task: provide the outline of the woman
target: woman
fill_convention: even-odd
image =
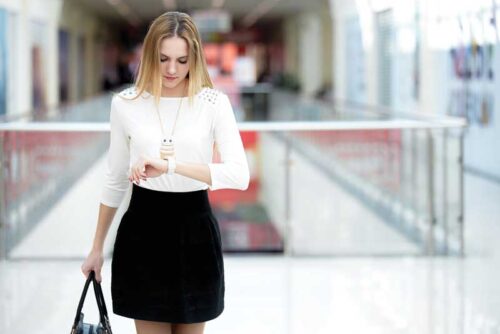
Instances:
[[[97,281],[101,282],[101,270],[103,263],[103,245],[110,224],[131,182],[132,193],[129,205],[121,220],[114,245],[111,269],[111,286],[113,313],[134,319],[138,334],[203,334],[205,321],[216,318],[224,310],[224,267],[219,226],[208,201],[208,191],[226,188],[247,190],[249,181],[249,169],[234,115],[227,95],[214,89],[207,70],[199,34],[191,18],[185,13],[167,12],[153,21],[144,40],[141,60],[135,85],[112,97],[110,116],[110,143],[107,160],[106,181],[102,192],[97,226],[93,246],[81,269],[86,277],[94,269]],[[218,147],[222,163],[212,163],[213,143]]]

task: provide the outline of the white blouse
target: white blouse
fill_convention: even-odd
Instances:
[[[159,191],[182,192],[201,190],[234,189],[247,190],[250,178],[248,163],[231,104],[227,95],[218,90],[205,87],[194,96],[193,105],[189,106],[188,97],[184,97],[177,119],[173,136],[176,161],[208,164],[211,175],[212,185],[175,173],[171,175],[166,174],[140,181],[141,187]],[[129,87],[112,98],[110,114],[110,143],[107,155],[107,169],[100,203],[112,207],[119,207],[131,181],[128,180],[130,169],[142,154],[159,158],[162,134],[153,96],[146,92],[134,100],[126,100],[120,96],[131,97],[136,95],[136,87]],[[165,135],[170,136],[181,97],[161,97],[159,107]],[[220,153],[221,163],[212,163],[212,157],[214,140]]]

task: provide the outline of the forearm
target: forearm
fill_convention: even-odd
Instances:
[[[101,252],[103,251],[104,243],[107,234],[110,226],[117,210],[118,209],[114,207],[110,207],[100,203],[99,209],[98,220],[94,239],[93,243],[92,250]]]
[[[207,164],[193,163],[189,163],[180,161],[176,161],[175,173],[203,182],[211,186],[211,177],[210,170]]]

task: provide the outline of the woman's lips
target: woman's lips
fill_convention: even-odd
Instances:
[[[174,80],[178,77],[174,77],[164,76],[164,78],[170,81]]]

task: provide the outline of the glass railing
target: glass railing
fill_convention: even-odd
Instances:
[[[464,254],[463,231],[463,130],[465,123],[460,119],[445,118],[429,119],[394,118],[369,111],[351,119],[323,103],[309,106],[320,119],[300,121],[298,116],[290,116],[293,120],[277,120],[281,111],[272,106],[268,114],[273,121],[239,123],[251,171],[251,182],[247,191],[219,190],[208,193],[220,225],[224,252],[271,252],[297,256],[344,255],[407,255]],[[0,179],[0,249],[2,257],[10,257],[16,249],[39,225],[47,223],[47,218],[64,220],[69,232],[76,221],[73,216],[81,215],[82,200],[97,208],[102,178],[97,180],[89,187],[80,187],[81,180],[104,174],[104,160],[109,142],[109,125],[102,122],[108,115],[110,97],[94,100],[77,112],[69,112],[55,120],[32,123],[0,123],[0,140],[2,173]],[[57,236],[46,233],[31,240],[47,245],[57,244]],[[91,217],[89,222],[92,234],[97,217]],[[272,95],[270,105],[283,97]],[[91,120],[85,108],[93,110]]]

